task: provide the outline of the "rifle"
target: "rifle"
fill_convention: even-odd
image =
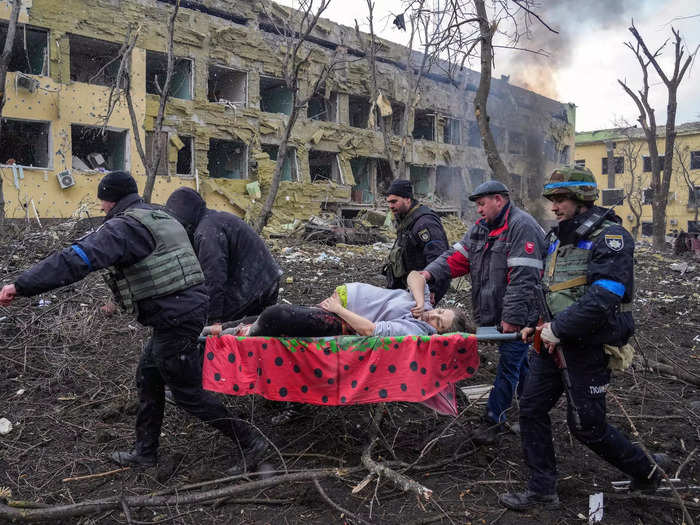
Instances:
[[[560,371],[572,417],[575,430],[581,430],[581,422],[578,410],[572,395],[572,386],[565,358],[561,348],[561,345],[557,344],[554,351],[555,355],[555,361]],[[540,313],[540,324],[548,323],[552,321],[552,315],[546,302],[543,286],[545,286],[541,284],[535,288],[535,296],[538,310]],[[547,352],[541,338],[541,332],[536,331],[533,346],[536,352],[546,356]]]

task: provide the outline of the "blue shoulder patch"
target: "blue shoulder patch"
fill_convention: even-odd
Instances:
[[[582,240],[577,243],[577,248],[585,250],[591,250],[593,245],[593,241],[591,241]]]
[[[552,254],[557,248],[559,244],[559,240],[556,241],[550,244],[548,250],[548,254]]]

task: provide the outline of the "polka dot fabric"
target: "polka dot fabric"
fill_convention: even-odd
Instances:
[[[423,402],[435,396],[454,400],[454,382],[473,376],[478,366],[477,341],[474,335],[457,333],[445,335],[393,337],[389,338],[350,336],[317,339],[222,336],[207,338],[203,367],[203,387],[208,390],[234,395],[258,394],[270,400],[299,402],[320,405],[345,405],[394,401]]]

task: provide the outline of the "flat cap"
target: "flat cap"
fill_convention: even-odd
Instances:
[[[475,201],[480,198],[484,196],[498,194],[509,195],[509,191],[507,187],[502,183],[498,181],[494,180],[489,180],[477,186],[473,192],[469,197],[469,201]]]

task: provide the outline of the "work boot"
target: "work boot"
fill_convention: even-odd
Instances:
[[[541,494],[528,490],[521,492],[510,492],[499,495],[499,500],[502,505],[510,510],[519,511],[523,511],[535,508],[541,508],[551,510],[559,508],[560,502],[557,494]]]
[[[640,478],[634,478],[631,480],[629,488],[630,492],[635,491],[639,491],[645,493],[652,493],[656,491],[660,485],[663,478],[663,475],[658,467],[661,467],[662,470],[667,471],[671,466],[671,461],[669,455],[662,453],[652,454],[654,460],[658,466],[654,465],[648,476]]]
[[[155,453],[151,454],[140,454],[135,450],[130,451],[120,451],[114,452],[110,455],[110,459],[122,466],[137,467],[141,467],[148,468],[156,465],[157,460],[157,456]]]
[[[502,432],[502,424],[494,422],[488,418],[484,418],[479,426],[472,434],[470,438],[475,445],[492,445],[497,443]]]
[[[268,441],[261,437],[255,437],[248,446],[243,449],[241,457],[233,467],[229,468],[225,473],[230,476],[241,474],[245,472],[255,472],[259,464],[265,455],[268,447]]]

